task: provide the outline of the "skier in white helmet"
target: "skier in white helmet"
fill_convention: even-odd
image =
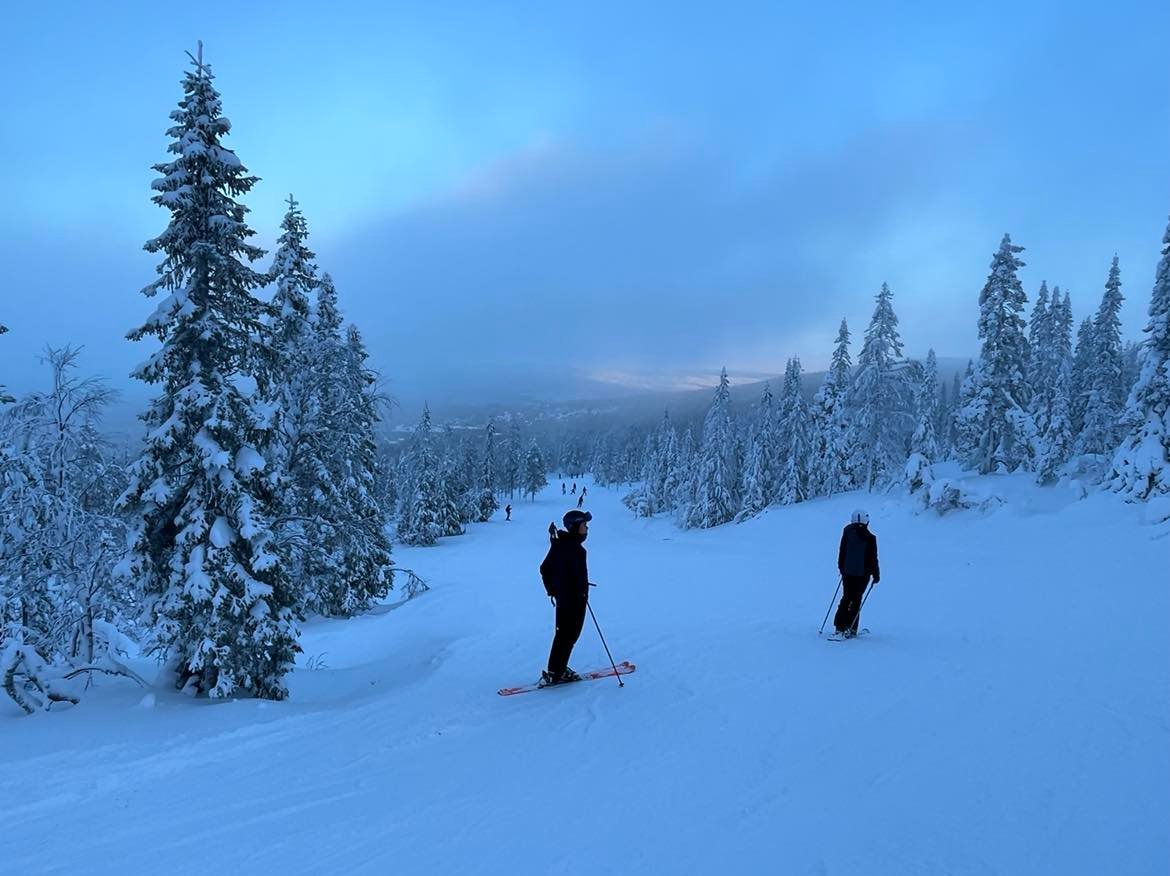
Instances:
[[[843,594],[834,618],[834,624],[838,635],[848,638],[857,635],[860,607],[871,578],[875,586],[880,580],[876,536],[868,529],[869,515],[863,510],[857,510],[852,514],[850,523],[844,528],[839,546],[838,568],[842,578]]]

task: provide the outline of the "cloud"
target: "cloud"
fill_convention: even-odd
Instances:
[[[419,207],[388,218],[335,247],[329,264],[353,317],[364,326],[373,351],[404,388],[415,382],[469,384],[468,372],[518,373],[531,368],[630,369],[749,363],[745,355],[782,365],[796,339],[834,334],[842,313],[867,312],[881,276],[859,276],[854,270],[891,233],[891,225],[932,201],[941,175],[952,173],[967,140],[937,123],[928,128],[907,125],[871,131],[830,152],[758,165],[764,170],[746,172],[734,158],[667,132],[603,150],[547,141],[490,165]]]

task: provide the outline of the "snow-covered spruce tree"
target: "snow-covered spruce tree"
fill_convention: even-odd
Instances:
[[[712,405],[705,418],[702,437],[693,468],[690,504],[686,512],[685,525],[689,528],[708,528],[732,521],[739,508],[739,473],[735,467],[735,436],[731,416],[730,388],[726,368],[723,368]]]
[[[489,420],[488,424],[485,430],[484,445],[481,457],[479,482],[478,521],[487,522],[498,509],[499,503],[496,497],[495,488],[496,481],[495,472],[495,437],[496,431],[494,422]]]
[[[278,507],[274,525],[278,540],[287,553],[289,577],[311,588],[305,593],[307,608],[319,610],[313,590],[333,588],[322,580],[321,556],[323,537],[321,530],[337,514],[334,505],[340,504],[335,485],[325,477],[327,466],[324,457],[334,449],[332,439],[322,420],[327,414],[323,401],[338,378],[340,340],[335,326],[314,325],[310,298],[319,283],[313,253],[307,249],[308,225],[291,194],[273,262],[264,280],[275,287],[269,307],[267,337],[271,352],[268,380],[274,402],[281,414],[267,472],[274,481]]]
[[[787,364],[782,402],[779,412],[780,459],[779,476],[777,484],[777,500],[782,504],[792,504],[809,499],[809,464],[812,454],[811,427],[808,406],[803,397],[801,383],[801,367],[799,358],[793,357]]]
[[[1120,438],[1119,421],[1124,408],[1129,387],[1124,385],[1123,349],[1121,340],[1119,315],[1123,301],[1118,258],[1114,255],[1102,299],[1093,323],[1093,354],[1087,384],[1083,426],[1077,437],[1076,450],[1078,454],[1112,454]]]
[[[949,459],[951,451],[949,429],[950,416],[952,405],[952,398],[950,390],[946,381],[940,378],[938,394],[936,400],[936,417],[934,425],[939,451],[939,461]]]
[[[1070,371],[1070,416],[1074,437],[1074,441],[1083,429],[1089,393],[1091,389],[1095,343],[1093,320],[1087,316],[1079,325]]]
[[[272,265],[265,279],[275,287],[271,304],[269,340],[272,351],[272,374],[270,380],[275,398],[281,409],[280,439],[277,448],[280,453],[278,474],[283,478],[289,477],[289,456],[309,418],[316,414],[311,406],[313,391],[313,342],[318,339],[313,330],[310,298],[319,284],[313,253],[305,246],[308,235],[307,223],[294,198],[290,195]],[[300,460],[304,468],[311,468],[311,460]]]
[[[858,486],[870,490],[890,484],[901,472],[906,458],[908,440],[914,426],[911,396],[896,316],[892,307],[893,294],[884,282],[876,298],[876,306],[865,336],[856,374],[850,386],[849,405],[851,420],[849,443],[854,453],[851,467]]]
[[[399,540],[410,545],[433,545],[444,532],[446,496],[441,477],[441,464],[435,444],[429,407],[425,404],[423,413],[415,429],[408,458],[406,462],[408,489],[402,496],[398,518],[397,532]]]
[[[938,461],[941,457],[935,426],[938,419],[937,405],[938,397],[937,358],[932,347],[920,368],[916,369],[919,382],[916,395],[916,408],[918,415],[918,422],[911,439],[910,448],[911,454],[920,454],[928,465]]]
[[[1112,488],[1134,501],[1159,500],[1162,504],[1161,513],[1170,518],[1170,224],[1163,237],[1163,246],[1148,310],[1149,320],[1144,330],[1142,365],[1138,379],[1129,396],[1124,420],[1129,426],[1113,459],[1112,472]]]
[[[673,510],[676,521],[685,527],[687,517],[695,498],[694,491],[694,469],[698,462],[697,456],[698,452],[692,427],[688,426],[679,431],[678,450],[673,478],[676,488],[673,497]]]
[[[349,616],[367,610],[373,602],[384,597],[392,588],[393,568],[385,507],[375,497],[379,474],[376,432],[382,398],[377,391],[377,375],[366,366],[368,355],[358,329],[351,324],[337,364],[337,381],[320,405],[325,414],[322,433],[330,437],[332,453],[324,454],[319,483],[330,486],[331,501],[315,510],[321,520],[312,529],[321,540],[314,552],[314,577],[305,585],[312,588],[314,610],[328,616]],[[323,491],[316,498],[326,498]]]
[[[479,520],[480,489],[479,484],[479,457],[474,443],[469,436],[464,436],[459,443],[459,470],[458,481],[460,492],[460,523],[465,524]]]
[[[737,519],[742,520],[758,514],[776,501],[780,480],[780,465],[781,459],[777,442],[777,410],[769,381],[765,383],[761,399],[749,424],[748,450],[745,461],[741,491],[743,497],[741,509]]]
[[[266,399],[270,397],[268,351],[259,344],[265,307],[252,293],[264,279],[247,264],[264,254],[247,240],[254,234],[245,222],[246,208],[237,200],[257,182],[221,139],[230,131],[210,69],[197,58],[182,82],[184,93],[168,133],[173,161],[155,165],[154,202],[170,211],[172,220],[163,234],[145,244],[147,251],[163,253],[156,280],[143,290],[148,297],[163,293],[163,299],[144,324],[127,335],[132,341],[155,335],[162,345],[133,375],[161,390],[143,417],[148,429],[142,454],[130,469],[130,484],[119,502],[133,520],[130,548],[122,568],[141,587],[153,636],[149,647],[174,663],[179,687],[221,698],[240,690],[276,700],[288,695],[283,679],[299,649],[295,621],[302,600],[287,572],[285,556],[273,536],[270,520],[274,499],[267,469],[279,412]]]
[[[968,399],[964,399],[963,390],[965,381],[973,376],[973,364],[970,359],[962,376],[957,370],[953,376],[950,397],[950,408],[947,412],[946,419],[946,430],[948,453],[948,459],[960,459],[963,455],[960,449],[961,441],[960,430],[958,424],[958,413]]]
[[[1028,356],[1028,347],[1021,314],[1026,304],[1026,296],[1016,271],[1025,264],[1017,256],[1024,248],[1013,244],[1006,233],[992,261],[990,274],[980,294],[979,336],[982,342],[979,367],[976,372],[973,396],[959,413],[972,443],[964,463],[982,473],[1010,471],[1033,464],[1035,427],[1027,408],[1030,398],[1025,375]]]
[[[1054,483],[1059,479],[1061,470],[1071,457],[1073,450],[1073,437],[1070,413],[1070,377],[1071,363],[1066,359],[1057,372],[1056,381],[1046,419],[1046,428],[1038,444],[1036,467],[1037,471],[1036,482],[1043,485]]]
[[[450,536],[463,534],[465,530],[463,525],[466,520],[464,514],[467,490],[471,483],[464,480],[463,460],[459,451],[460,447],[452,426],[446,424],[437,443],[440,461],[440,481],[443,487],[443,510],[442,531],[441,536]]]
[[[524,492],[529,495],[530,500],[534,501],[536,493],[547,485],[546,472],[546,466],[539,445],[534,437],[530,443],[525,459],[524,480]]]
[[[1038,434],[1045,430],[1055,382],[1055,374],[1050,372],[1052,364],[1053,330],[1054,311],[1058,308],[1059,288],[1054,291],[1051,307],[1049,303],[1049,292],[1046,282],[1042,281],[1028,325],[1028,337],[1029,355],[1026,378],[1032,391],[1029,409]]]
[[[850,335],[846,321],[843,317],[829,368],[813,402],[815,431],[814,442],[815,447],[811,491],[815,495],[829,496],[854,488],[849,463],[854,454],[849,444],[850,424],[847,402],[852,363],[849,349]]]

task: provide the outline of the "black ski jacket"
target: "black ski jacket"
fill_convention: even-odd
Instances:
[[[540,568],[540,572],[547,593],[557,599],[577,599],[587,602],[588,592],[588,579],[586,550],[579,535],[559,530]]]
[[[880,570],[878,561],[877,540],[875,535],[868,530],[868,525],[861,523],[851,523],[844,528],[839,546],[838,569],[842,575],[872,577],[875,584],[880,580]]]

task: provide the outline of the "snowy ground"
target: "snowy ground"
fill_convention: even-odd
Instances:
[[[682,534],[664,520],[633,520],[612,491],[590,489],[592,602],[616,657],[639,664],[623,690],[612,679],[503,699],[496,688],[534,680],[547,654],[552,614],[537,576],[549,521],[567,509],[556,486],[532,504],[516,501],[512,522],[494,521],[430,549],[396,549],[397,563],[419,570],[433,591],[404,606],[346,622],[314,622],[305,628],[303,663],[322,661],[326,668],[297,670],[288,703],[199,701],[107,681],[71,711],[25,718],[6,699],[0,707],[0,843],[4,873],[407,873],[1162,874],[1170,871],[1170,540],[1138,524],[1139,512],[1105,495],[1074,502],[1068,489],[1037,490],[1009,477],[993,483],[1010,501],[993,515],[913,516],[903,502],[867,497],[885,573],[862,618],[874,634],[855,642],[827,643],[816,635],[835,583],[836,541],[856,495],[775,510],[751,523]],[[607,662],[590,626],[571,661],[579,671]]]

